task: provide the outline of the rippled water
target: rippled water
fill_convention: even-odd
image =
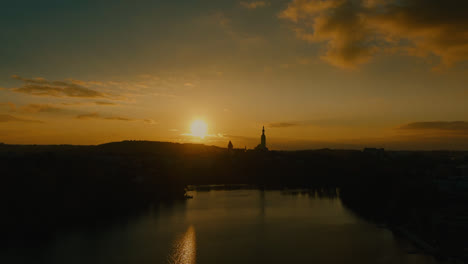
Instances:
[[[110,224],[91,231],[71,231],[58,234],[53,241],[35,246],[16,248],[10,248],[0,256],[0,263],[128,263],[199,263],[203,264],[226,263],[416,263],[437,263],[432,257],[419,254],[410,244],[403,239],[395,237],[391,232],[359,218],[343,206],[337,197],[320,197],[312,193],[286,193],[279,191],[239,190],[225,191],[193,191],[189,193],[194,199],[161,206],[143,215],[119,224]]]

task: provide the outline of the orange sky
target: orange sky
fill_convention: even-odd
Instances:
[[[46,0],[42,2],[8,3],[0,12],[1,37],[0,56],[0,142],[16,144],[94,144],[129,139],[193,142],[223,146],[231,139],[235,147],[252,148],[259,143],[262,125],[267,129],[267,143],[271,149],[342,148],[383,147],[393,149],[468,149],[468,86],[468,31],[467,4],[458,1],[414,0],[327,0],[249,1],[208,1],[165,3],[124,1],[113,5],[98,2],[58,3]],[[208,136],[202,139],[189,136],[191,123],[198,118],[208,124]]]

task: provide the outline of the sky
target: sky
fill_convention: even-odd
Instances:
[[[200,143],[226,147],[230,139],[236,148],[253,148],[260,142],[261,128],[265,126],[268,148],[273,149],[295,149],[383,147],[388,149],[411,150],[449,149],[468,150],[468,15],[468,2],[455,0],[291,0],[241,1],[237,0],[115,1],[18,0],[3,3],[0,12],[0,133],[0,142],[12,144],[96,144],[124,140],[145,140]],[[192,135],[191,124],[196,120],[203,120],[209,129],[203,138]]]

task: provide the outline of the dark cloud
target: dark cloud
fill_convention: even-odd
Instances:
[[[86,120],[87,119],[97,119],[101,118],[99,114],[97,113],[88,113],[90,114],[84,114],[78,115],[77,114],[76,119]]]
[[[102,117],[103,119],[110,120],[126,121],[134,121],[138,119],[133,119],[124,117],[116,116],[111,116],[109,117]]]
[[[413,130],[441,130],[446,131],[459,132],[468,133],[468,122],[464,121],[455,121],[451,122],[443,121],[436,121],[432,122],[415,122],[407,124],[404,125],[400,127],[400,129]]]
[[[82,105],[84,104],[81,102],[62,102],[61,105],[67,106],[71,106]]]
[[[468,1],[448,0],[444,1],[436,0],[345,0],[293,0],[280,15],[280,17],[294,22],[294,29],[298,38],[315,43],[326,43],[326,51],[321,58],[335,66],[347,68],[353,68],[360,64],[368,62],[376,52],[395,51],[414,56],[426,57],[431,55],[439,57],[442,66],[450,66],[457,62],[468,60],[468,17],[466,13],[468,6]]]
[[[96,101],[95,104],[100,105],[117,105],[115,103],[103,101]]]
[[[11,77],[17,80],[23,81],[23,85],[18,88],[14,88],[13,91],[21,93],[29,94],[39,96],[66,97],[96,98],[110,98],[107,94],[94,90],[85,87],[79,84],[76,80],[68,81],[50,81],[43,78],[35,78],[31,79],[25,78],[15,75]]]
[[[304,120],[299,121],[281,122],[276,122],[268,123],[265,127],[274,128],[281,128],[296,127],[302,126],[325,127],[350,127],[360,125],[367,125],[367,122],[364,120],[355,119],[337,118],[324,118],[326,119]]]
[[[278,122],[276,123],[271,123],[267,124],[267,127],[274,128],[283,128],[290,127],[299,126],[302,124],[296,123],[282,122]]]
[[[42,121],[36,120],[26,119],[10,115],[4,114],[0,114],[0,122],[16,122],[33,123],[43,123]]]
[[[99,113],[93,112],[95,113],[83,114],[76,116],[77,119],[85,120],[88,119],[99,119],[110,120],[129,121],[134,121],[137,119],[125,118],[127,117],[113,116],[105,117],[100,115]]]
[[[126,121],[141,121],[150,124],[156,124],[156,122],[154,120],[150,119],[138,119],[130,118],[119,116],[102,116],[98,113],[94,112],[94,113],[83,114],[76,116],[76,119],[84,120],[95,119],[107,120]]]

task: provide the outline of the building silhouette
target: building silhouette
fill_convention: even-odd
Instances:
[[[266,139],[264,126],[263,126],[261,138],[261,142],[255,149],[255,150],[260,151],[268,151],[268,148],[266,146]]]

